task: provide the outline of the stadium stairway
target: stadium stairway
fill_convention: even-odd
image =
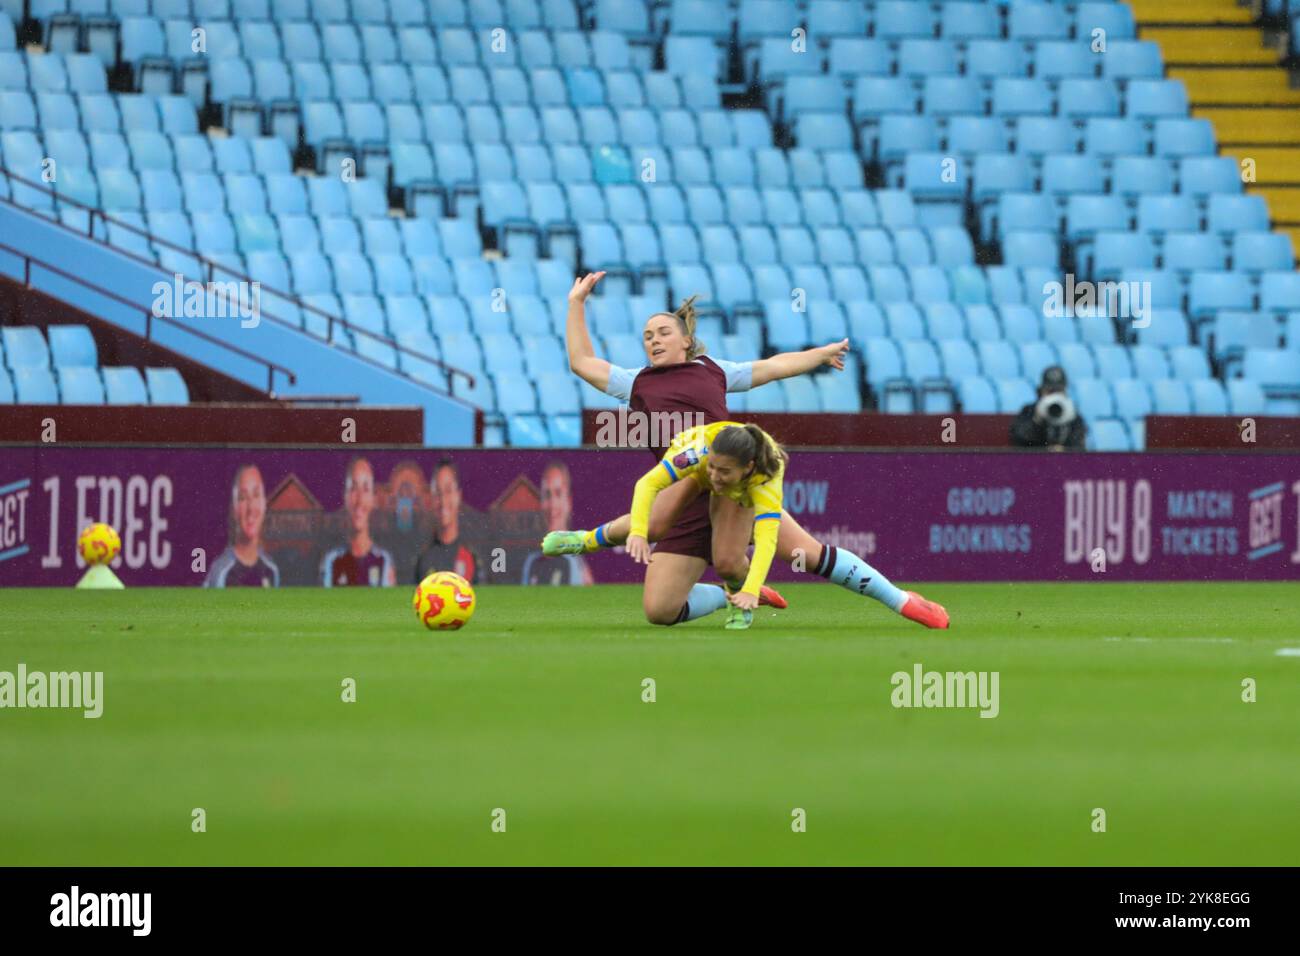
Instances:
[[[1187,88],[1193,115],[1213,122],[1222,154],[1232,156],[1240,164],[1253,160],[1253,180],[1245,178],[1247,191],[1265,198],[1277,230],[1290,234],[1294,246],[1300,249],[1300,89],[1293,88],[1281,51],[1272,46],[1256,21],[1251,7],[1238,5],[1234,0],[1129,0],[1138,24],[1140,38],[1160,43],[1170,77],[1182,80]]]
[[[177,315],[171,324],[154,323],[149,338],[231,377],[258,387],[267,387],[265,363],[240,356],[285,356],[297,381],[290,383],[278,378],[273,385],[278,395],[335,395],[344,390],[370,405],[419,406],[425,410],[425,441],[429,444],[473,444],[477,419],[473,407],[420,383],[268,316],[246,328],[242,320],[191,319]],[[150,311],[159,281],[167,278],[161,269],[100,241],[96,241],[0,198],[0,233],[6,247],[0,255],[0,273],[22,282],[30,260],[30,286],[135,334],[144,334],[143,314]],[[201,335],[239,345],[237,351],[214,347],[184,329],[195,327]]]

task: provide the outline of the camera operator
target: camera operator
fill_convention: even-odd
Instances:
[[[1046,447],[1052,450],[1083,449],[1087,430],[1084,422],[1067,393],[1067,380],[1063,369],[1058,366],[1051,366],[1044,371],[1036,401],[1023,407],[1012,424],[1010,432],[1011,444],[1020,447]]]

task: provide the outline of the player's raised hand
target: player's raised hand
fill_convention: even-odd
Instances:
[[[595,286],[606,273],[602,271],[581,276],[576,278],[568,296],[569,303],[582,303],[589,297]]]
[[[649,565],[651,552],[648,540],[644,537],[632,535],[628,537],[625,543],[626,552],[635,562]]]
[[[754,610],[759,604],[759,596],[740,591],[733,593],[727,593],[727,600],[735,606],[743,610]]]
[[[843,370],[845,366],[844,357],[850,349],[849,340],[847,339],[821,347],[823,358],[823,364],[828,365],[838,370]]]

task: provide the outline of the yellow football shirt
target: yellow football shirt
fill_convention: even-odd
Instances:
[[[724,421],[687,429],[674,439],[660,463],[637,482],[631,512],[631,535],[646,537],[653,501],[660,492],[678,480],[693,480],[706,492],[731,498],[741,506],[755,510],[754,553],[742,591],[757,595],[768,573],[774,554],[782,509],[784,462],[775,475],[753,474],[737,487],[720,491],[712,487],[706,467],[712,444],[719,432],[728,427],[743,427],[740,423]],[[769,435],[767,442],[775,445]]]

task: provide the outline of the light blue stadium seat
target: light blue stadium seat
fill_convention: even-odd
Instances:
[[[1112,174],[1112,192],[1131,197],[1147,194],[1168,194],[1174,191],[1173,164],[1162,157],[1122,156],[1115,159]]]
[[[1266,391],[1277,389],[1284,389],[1294,391],[1300,390],[1300,352],[1292,349],[1268,348],[1245,348],[1242,372],[1245,378],[1260,383]]]
[[[53,374],[49,368],[42,366],[30,366],[11,369],[16,403],[25,404],[59,404],[59,391]]]
[[[1195,380],[1211,377],[1211,372],[1205,352],[1201,347],[1187,345],[1169,347],[1167,352],[1174,377],[1184,380]]]
[[[494,375],[494,383],[496,387],[498,408],[505,413],[529,413],[536,410],[537,404],[533,384],[526,379],[511,375]]]
[[[1179,193],[1196,197],[1207,197],[1217,194],[1237,194],[1244,191],[1240,171],[1234,158],[1221,156],[1217,157],[1190,157],[1179,160]]]
[[[274,218],[265,214],[238,213],[232,217],[239,250],[246,255],[252,252],[279,252],[281,245],[278,227]]]
[[[993,82],[992,107],[993,115],[1006,117],[1051,116],[1055,111],[1055,102],[1050,86],[1043,80],[1014,76],[999,76]]]
[[[1162,266],[1166,269],[1187,271],[1196,270],[1221,270],[1227,267],[1227,255],[1222,243],[1217,236],[1200,232],[1171,232],[1164,236],[1162,258]]]
[[[1087,420],[1094,421],[1116,415],[1115,403],[1110,384],[1096,377],[1072,381],[1070,385],[1070,390],[1080,413]]]
[[[75,98],[71,94],[59,92],[42,92],[36,94],[35,99],[40,126],[47,131],[60,130],[77,130],[81,124]]]
[[[1013,41],[1006,41],[995,38],[982,38],[969,41],[966,48],[965,65],[967,74],[980,78],[986,85],[998,77],[1027,77],[1030,69],[1030,55],[1024,44]]]
[[[820,374],[813,378],[818,390],[822,410],[829,413],[857,413],[861,411],[861,398],[855,380],[845,373]]]
[[[1159,46],[1156,42],[1125,39],[1112,39],[1108,34],[1106,55],[1101,58],[1103,72],[1107,77],[1120,80],[1143,79],[1158,79],[1162,77],[1164,68]],[[1118,4],[1098,4],[1095,6],[1118,7]],[[1086,34],[1080,32],[1081,39]]]
[[[913,414],[918,411],[916,390],[912,383],[905,379],[897,379],[886,384],[879,400],[879,410],[886,414]]]
[[[1128,451],[1133,449],[1123,421],[1113,418],[1100,418],[1088,421],[1088,431],[1087,444],[1090,450],[1104,452]]]
[[[973,2],[957,2],[950,0],[940,7],[940,31],[942,36],[951,40],[969,39],[996,38],[1001,36],[1001,26],[996,8],[988,4]]]
[[[939,341],[939,350],[942,361],[943,373],[951,382],[979,376],[980,364],[974,348],[966,339],[944,339]]]
[[[888,379],[898,378],[903,375],[902,357],[896,344],[889,338],[869,338],[864,343],[864,358],[866,365],[866,380],[874,388],[880,388]]]
[[[1120,115],[1120,99],[1117,83],[1109,79],[1087,78],[1068,78],[1060,81],[1059,94],[1059,115],[1080,119],[1095,117],[1114,117]]]
[[[971,376],[959,380],[957,389],[962,411],[968,414],[993,414],[999,411],[999,397],[992,384],[988,379],[976,376]]]
[[[1094,247],[1093,270],[1096,277],[1109,278],[1116,276],[1124,269],[1139,268],[1154,268],[1156,263],[1156,249],[1151,237],[1144,233],[1099,231],[1096,235]]]
[[[807,302],[810,339],[815,342],[828,342],[840,340],[848,336],[848,324],[843,308],[838,302],[826,299],[818,299]]]
[[[50,355],[45,338],[38,327],[30,326],[7,326],[0,329],[0,341],[3,345],[3,353],[6,364],[14,371],[25,368],[48,368],[50,364]]]
[[[1138,200],[1138,210],[1137,223],[1138,231],[1159,233],[1200,230],[1200,212],[1195,202],[1191,197],[1179,195],[1141,195]]]
[[[952,116],[947,123],[945,150],[971,157],[981,154],[1004,154],[1009,148],[1009,132],[1003,123],[992,117],[982,116]]]
[[[49,350],[52,363],[55,367],[74,366],[97,367],[99,363],[96,345],[88,327],[83,325],[52,325],[47,330]],[[34,342],[29,344],[28,348],[34,346]]]
[[[1266,202],[1261,195],[1234,195],[1223,193],[1216,193],[1209,196],[1207,202],[1207,228],[1211,231],[1221,233],[1233,233],[1243,231],[1266,231],[1269,227],[1269,216]]]
[[[1091,155],[1110,158],[1145,153],[1149,146],[1150,136],[1141,121],[1110,116],[1089,118],[1086,122],[1083,144],[1085,152]]]
[[[1295,267],[1295,258],[1290,236],[1286,233],[1262,231],[1240,231],[1232,236],[1232,265],[1235,270],[1250,271],[1293,271]]]
[[[922,94],[923,111],[928,115],[943,117],[961,115],[981,115],[984,110],[984,97],[979,83],[972,78],[953,76],[930,76],[925,79]]]
[[[1046,40],[1037,43],[1034,52],[1034,75],[1051,80],[1074,78],[1096,77],[1098,70],[1098,61],[1102,58],[1093,53],[1088,44],[1074,41],[1054,40]]]
[[[808,27],[817,36],[837,37],[846,36],[850,37],[865,35],[868,31],[868,19],[865,7],[855,4],[840,3],[835,0],[812,0],[808,5]]]
[[[1228,309],[1242,311],[1254,311],[1254,291],[1247,275],[1240,272],[1204,271],[1193,273],[1190,281],[1188,299],[1188,311],[1194,319],[1201,319],[1220,309]]]
[[[1266,314],[1223,310],[1217,314],[1211,325],[1211,348],[1215,361],[1222,363],[1229,359],[1240,358],[1246,349],[1274,349],[1278,347],[1281,330],[1279,323],[1271,316]]]
[[[1086,346],[1080,343],[1067,342],[1060,345],[1058,351],[1060,364],[1066,373],[1068,379],[1073,380],[1097,377],[1098,372],[1092,351]]]
[[[1164,379],[1148,383],[1153,397],[1153,410],[1155,414],[1170,415],[1191,415],[1193,407],[1188,383],[1173,379]]]
[[[1258,382],[1250,379],[1229,379],[1227,384],[1228,401],[1232,415],[1260,415],[1268,412],[1268,401],[1265,391]]]
[[[98,371],[95,367],[72,366],[65,366],[56,368],[60,395],[63,404],[88,405],[104,405],[104,388]]]
[[[813,413],[822,411],[820,393],[812,379],[805,376],[784,380],[783,385],[787,406],[787,410],[792,412]]]
[[[1227,415],[1227,393],[1222,383],[1215,378],[1200,378],[1200,380],[1188,382],[1192,395],[1192,409],[1194,415]]]
[[[1149,345],[1139,345],[1130,347],[1129,354],[1133,364],[1135,376],[1148,381],[1172,377],[1172,373],[1167,354],[1164,349]]]
[[[998,398],[998,410],[1003,413],[1017,413],[1027,404],[1032,403],[1035,399],[1035,390],[1030,381],[1024,378],[996,379],[994,383]]]
[[[1157,119],[1162,117],[1185,118],[1188,114],[1189,106],[1186,90],[1181,80],[1173,79],[1135,79],[1128,83],[1125,100],[1125,116],[1142,119]]]
[[[1021,366],[1018,351],[1012,344],[1001,340],[986,339],[976,342],[976,348],[979,356],[980,368],[984,376],[994,380],[1015,378],[1021,376]]]
[[[546,422],[549,444],[558,447],[579,447],[582,443],[582,420],[579,414],[561,414],[546,417]]]
[[[1227,414],[1229,409],[1227,393],[1222,383],[1217,380],[1207,378],[1187,383],[1190,388],[1192,405],[1194,413],[1198,415],[1222,415]]]
[[[911,114],[916,112],[917,96],[909,81],[900,77],[884,77],[861,75],[855,79],[852,91],[852,117],[859,123],[869,120],[874,120],[887,114]],[[816,109],[833,110],[837,108],[834,95],[828,95]],[[814,84],[811,89],[822,90],[830,89],[823,84]],[[806,80],[819,80],[823,78],[802,78]],[[792,77],[787,83],[801,78]]]
[[[886,39],[927,38],[933,36],[937,19],[928,4],[918,4],[896,0],[878,0],[875,12],[876,35]]]
[[[0,93],[7,97],[21,92],[25,97],[28,87],[28,73],[24,54],[10,49],[0,50]],[[18,103],[16,97],[4,100],[7,104]],[[31,105],[30,97],[27,97],[27,105]],[[6,121],[7,128],[13,125]]]
[[[148,404],[149,398],[144,381],[139,370],[133,367],[116,367],[106,366],[101,370],[106,404],[117,405]]]
[[[1060,249],[1053,232],[1020,230],[1003,233],[1002,244],[1003,262],[1010,266],[1021,267],[1040,267],[1056,270],[1060,264]]]
[[[1115,401],[1116,415],[1126,420],[1140,419],[1153,412],[1152,396],[1147,383],[1139,379],[1126,378],[1112,381],[1111,385]]]
[[[1065,195],[1075,193],[1087,193],[1100,194],[1105,192],[1105,172],[1102,165],[1093,157],[1079,155],[1054,153],[1043,157],[1042,170],[1042,190],[1053,195]]]
[[[1157,155],[1177,157],[1206,156],[1215,156],[1216,146],[1213,128],[1209,120],[1201,118],[1166,118],[1157,120],[1155,124],[1155,151]]]

